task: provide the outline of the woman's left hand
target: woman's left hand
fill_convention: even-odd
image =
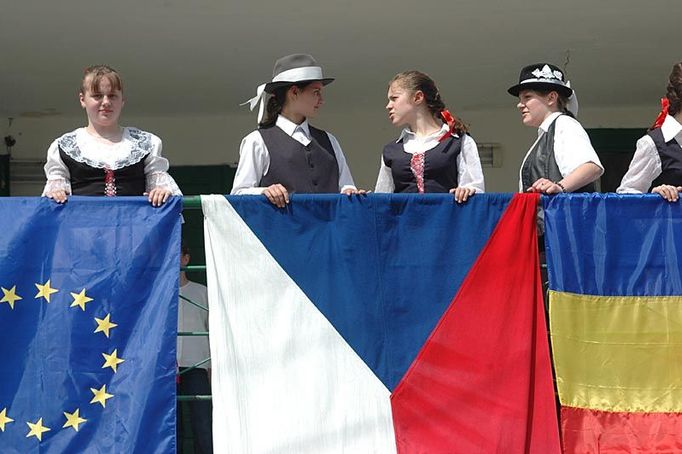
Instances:
[[[650,191],[653,193],[658,193],[662,197],[669,202],[677,202],[679,198],[679,192],[682,191],[682,187],[664,184],[659,186],[655,187]]]
[[[456,202],[459,203],[463,203],[467,201],[469,197],[473,196],[476,191],[474,188],[466,187],[458,187],[452,188],[449,192],[453,194]]]
[[[556,194],[564,192],[561,186],[545,178],[540,178],[530,187],[526,190],[527,192],[547,194],[547,195]]]
[[[168,198],[172,195],[171,191],[165,188],[157,187],[152,189],[149,193],[145,193],[144,195],[148,196],[148,199],[152,206],[156,207],[160,206],[167,201]]]

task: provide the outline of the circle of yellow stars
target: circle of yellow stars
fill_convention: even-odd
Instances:
[[[76,408],[71,412],[62,412],[66,421],[61,429],[71,428],[78,433],[81,425],[88,421],[80,415],[80,409]],[[3,303],[7,303],[10,310],[14,310],[18,301],[25,299],[17,294],[16,284],[8,289],[0,286],[2,293],[0,300],[0,310]],[[44,433],[53,430],[43,424],[43,418],[39,417],[35,422],[27,421],[28,431],[26,438],[35,437],[40,443]],[[50,304],[52,295],[59,292],[59,289],[53,288],[49,278],[44,284],[34,283],[38,291],[34,299],[44,299],[46,304]],[[109,339],[111,330],[119,326],[111,320],[111,314],[109,313],[102,319],[94,317],[97,326],[93,333],[102,333]],[[99,388],[89,388],[93,395],[90,404],[99,404],[105,409],[107,400],[115,396],[107,392],[106,383]],[[84,313],[88,304],[94,299],[86,295],[86,289],[84,288],[79,292],[69,292],[73,300],[69,307],[80,308]],[[119,365],[126,360],[120,357],[116,348],[110,353],[102,353],[104,360],[103,369],[110,368],[116,373]],[[0,410],[0,433],[4,432],[8,424],[16,422],[8,414],[8,409],[5,407]]]

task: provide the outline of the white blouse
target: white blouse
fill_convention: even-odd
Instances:
[[[148,193],[152,188],[162,187],[168,189],[172,194],[181,196],[182,193],[173,178],[168,174],[169,164],[168,160],[161,156],[162,144],[161,139],[153,134],[131,127],[124,127],[121,142],[110,144],[104,143],[87,132],[86,128],[79,128],[56,139],[48,148],[47,159],[44,169],[47,179],[42,195],[44,196],[55,190],[64,190],[67,194],[71,194],[70,175],[68,168],[60,158],[60,148],[71,158],[90,167],[115,170],[137,163],[144,159],[144,171],[146,178],[145,186]]]
[[[590,162],[595,164],[601,168],[600,176],[605,171],[596,152],[593,147],[587,133],[577,120],[567,115],[563,115],[559,112],[555,112],[550,115],[543,121],[538,130],[538,137],[528,151],[525,156],[519,172],[519,191],[524,192],[527,188],[523,188],[522,178],[521,173],[526,160],[535,146],[535,145],[548,130],[553,121],[556,119],[554,141],[554,157],[562,177],[566,177],[583,164]]]
[[[628,169],[616,191],[618,193],[630,193],[635,194],[648,192],[652,183],[662,172],[660,156],[652,138],[647,134],[640,138],[636,144],[636,150]],[[668,115],[665,119],[661,127],[661,131],[664,139],[667,142],[674,138],[678,144],[682,144],[682,125],[673,117]]]
[[[456,159],[458,174],[458,187],[471,187],[478,193],[483,193],[485,189],[483,173],[475,140],[468,135],[465,135],[462,144],[461,151]],[[403,129],[400,136],[396,142],[402,141],[404,151],[409,154],[423,153],[437,146],[440,138],[448,129],[448,125],[444,123],[441,129],[427,136],[418,136],[408,128]],[[380,170],[375,187],[375,192],[382,193],[391,193],[395,191],[395,186],[391,170],[385,163],[382,154]]]

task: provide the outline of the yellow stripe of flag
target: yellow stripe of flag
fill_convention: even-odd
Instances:
[[[682,296],[648,297],[592,296],[550,291],[550,326],[557,383],[561,405],[608,411],[633,412],[682,412]]]

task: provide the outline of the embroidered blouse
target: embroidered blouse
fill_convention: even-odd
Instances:
[[[167,159],[161,156],[162,144],[161,139],[153,134],[133,127],[124,127],[121,141],[113,144],[104,144],[87,132],[85,128],[79,128],[63,135],[52,142],[47,153],[47,161],[44,168],[47,179],[42,195],[44,196],[53,191],[62,190],[71,195],[71,176],[68,168],[60,156],[60,150],[70,158],[82,164],[103,170],[102,175],[103,181],[105,177],[105,169],[115,171],[142,162],[144,163],[145,186],[146,192],[158,187],[166,188],[174,195],[183,195],[174,180],[168,173],[169,163]]]

